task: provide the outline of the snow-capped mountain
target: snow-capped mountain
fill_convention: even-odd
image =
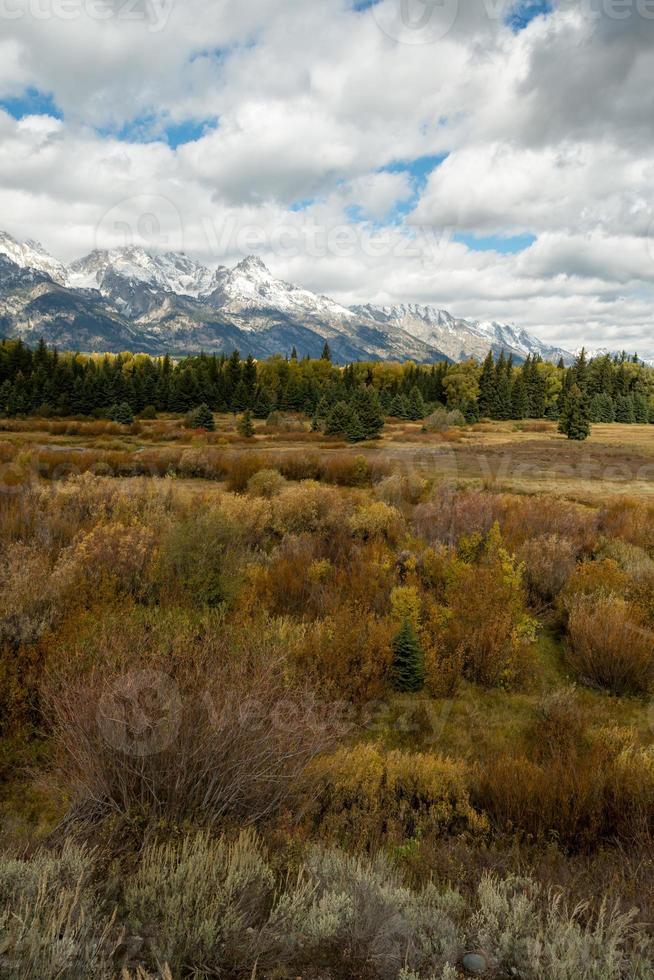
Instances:
[[[136,281],[158,289],[196,298],[209,293],[212,287],[214,275],[210,270],[181,253],[150,254],[140,247],[132,246],[121,249],[97,250],[71,264],[68,269],[68,285],[74,288],[88,288],[102,290],[107,278],[118,277]]]
[[[131,349],[150,353],[241,350],[259,357],[288,352],[294,345],[300,353],[318,357],[326,339],[338,360],[374,359],[411,360],[428,363],[443,360],[457,361],[503,350],[520,360],[532,352],[551,359],[572,356],[548,346],[517,327],[458,319],[436,307],[413,305],[387,307],[359,306],[350,308],[301,287],[275,278],[259,258],[250,255],[231,269],[221,266],[212,270],[181,253],[152,254],[139,247],[95,251],[65,267],[34,242],[22,244],[0,232],[0,334],[20,337],[32,344],[42,337],[48,342],[73,349],[117,351]]]
[[[225,311],[242,320],[244,329],[258,329],[267,324],[271,315],[277,313],[304,322],[337,323],[348,323],[357,319],[352,311],[330,299],[290,283],[275,279],[265,265],[258,257],[251,255],[241,261],[232,271],[222,267],[216,271],[215,288],[208,298]]]
[[[31,240],[24,243],[20,243],[7,233],[0,230],[0,255],[5,255],[9,260],[22,269],[32,269],[43,273],[55,282],[66,285],[67,279],[67,271],[64,265],[49,255],[40,243]]]
[[[561,356],[566,362],[572,358],[569,352],[546,344],[523,329],[495,322],[481,322],[454,317],[448,312],[429,305],[409,304],[400,304],[392,306],[377,307],[370,305],[353,307],[353,311],[359,316],[381,325],[394,324],[409,334],[438,349],[454,362],[470,358],[483,359],[490,350],[499,354],[502,350],[523,361],[528,356],[537,354],[546,360],[558,360]]]

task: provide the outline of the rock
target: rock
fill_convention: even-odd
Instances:
[[[488,964],[486,958],[482,954],[476,953],[467,953],[462,960],[462,965],[467,974],[474,976],[481,976],[488,970]]]

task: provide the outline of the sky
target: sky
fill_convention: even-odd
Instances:
[[[209,265],[232,264],[251,252],[260,256],[275,275],[347,303],[431,303],[462,317],[514,323],[557,345],[652,352],[654,280],[654,0],[133,0],[0,0],[0,227],[21,240],[34,239],[66,262],[95,249],[136,243],[154,251],[181,250]]]

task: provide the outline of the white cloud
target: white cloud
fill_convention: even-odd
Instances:
[[[0,110],[0,225],[17,236],[40,238],[56,255],[69,259],[97,245],[116,244],[126,232],[151,228],[153,247],[177,242],[206,262],[234,261],[247,251],[258,251],[276,273],[344,301],[430,301],[461,315],[515,321],[558,343],[636,347],[648,339],[654,286],[652,189],[654,178],[652,58],[654,23],[641,13],[648,0],[634,0],[628,17],[618,20],[610,0],[560,0],[555,15],[537,19],[516,36],[504,25],[505,0],[460,0],[448,30],[443,30],[456,0],[434,6],[433,43],[416,44],[415,26],[401,23],[399,0],[384,0],[376,9],[357,13],[330,0],[268,0],[255,4],[208,0],[142,0],[140,7],[117,0],[46,0],[37,8],[54,16],[34,16],[35,0],[0,0],[0,100],[19,96],[29,88],[51,95],[65,120],[32,115],[18,122]],[[114,136],[125,125],[161,135],[168,122],[217,120],[202,137],[175,149],[162,142],[139,143]],[[476,236],[532,234],[537,241],[520,255],[472,251],[452,238],[457,231]],[[409,173],[383,170],[390,162],[449,153],[422,187]],[[403,220],[396,206],[409,200],[420,191],[414,212]]]

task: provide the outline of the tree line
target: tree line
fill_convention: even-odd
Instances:
[[[0,413],[5,416],[75,416],[113,418],[126,423],[133,416],[150,412],[190,413],[205,405],[212,412],[248,413],[262,420],[275,411],[301,412],[311,418],[315,429],[356,440],[378,435],[386,417],[420,421],[440,405],[459,412],[467,423],[486,418],[501,420],[556,419],[571,438],[584,438],[591,422],[649,423],[654,421],[654,369],[627,355],[605,355],[589,359],[583,350],[569,366],[547,362],[535,355],[518,366],[510,356],[489,354],[483,362],[443,363],[427,366],[381,362],[357,362],[342,366],[333,364],[327,344],[320,359],[299,358],[294,349],[289,357],[275,356],[261,362],[238,353],[189,356],[178,360],[139,354],[93,355],[57,351],[41,342],[34,350],[17,339],[0,342]]]

